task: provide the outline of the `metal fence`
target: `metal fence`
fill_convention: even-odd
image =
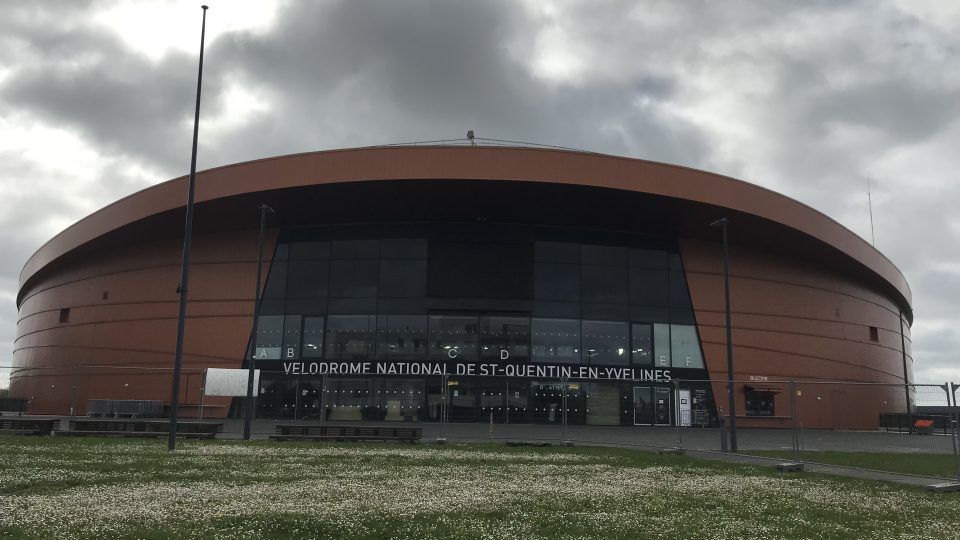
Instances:
[[[730,396],[727,380],[539,379],[437,376],[412,377],[288,376],[263,372],[257,394],[255,435],[262,437],[272,434],[279,423],[404,423],[422,426],[425,440],[566,442],[709,451],[734,451],[815,460],[824,452],[913,454],[939,460],[953,456],[953,467],[937,475],[960,478],[960,437],[957,426],[960,385],[867,383],[844,381],[784,380],[758,376],[733,381],[734,416],[727,410]],[[72,370],[57,368],[48,374],[50,383],[32,386],[56,406],[45,414],[148,417],[167,415],[169,369],[88,365]],[[227,418],[223,436],[236,436],[247,399],[210,396],[205,393],[205,371],[185,369],[179,404],[182,418]],[[27,412],[31,414],[31,396],[16,396],[27,401]]]

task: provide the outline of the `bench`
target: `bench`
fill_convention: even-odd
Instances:
[[[0,434],[21,435],[50,435],[54,429],[54,424],[59,422],[59,418],[26,418],[22,417],[8,418],[4,418],[0,417]]]
[[[93,430],[70,430],[57,432],[57,436],[90,436],[123,437],[158,438],[168,436],[169,432],[155,431],[115,431]],[[196,439],[213,439],[216,433],[185,433],[178,431],[176,436],[179,438]]]
[[[137,437],[162,437],[169,435],[170,420],[121,420],[99,419],[70,419],[68,430],[56,432],[57,436],[92,436]],[[177,437],[199,439],[210,439],[215,438],[216,434],[222,431],[223,422],[203,421],[177,422]]]
[[[27,399],[21,398],[0,397],[0,413],[15,413],[19,416],[21,416],[26,412]]]
[[[302,440],[319,441],[323,440],[342,441],[393,441],[415,443],[422,437],[422,429],[418,427],[370,426],[337,426],[306,424],[276,424],[276,435],[271,435],[269,439],[279,441]]]

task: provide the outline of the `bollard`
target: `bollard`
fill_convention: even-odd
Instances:
[[[681,451],[683,447],[681,428],[681,412],[679,400],[679,380],[674,380],[674,399],[676,403],[675,411],[676,413],[675,423],[676,427],[676,433],[677,443],[676,448]]]
[[[721,417],[719,418],[720,430],[720,434],[721,452],[725,453],[729,452],[727,433],[725,422],[725,418]]]
[[[958,422],[955,415],[951,422],[951,438],[953,442],[953,449],[955,468],[955,477],[958,482],[960,482],[960,452],[960,441],[958,441]]]
[[[444,429],[446,420],[448,395],[448,376],[444,374],[442,381],[441,399],[439,411],[440,415],[439,435],[436,440],[437,444],[442,444],[446,442],[445,431]]]

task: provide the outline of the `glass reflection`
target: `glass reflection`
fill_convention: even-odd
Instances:
[[[576,319],[561,319],[533,318],[531,323],[532,343],[532,362],[553,363],[578,363],[580,359],[580,321]]]
[[[653,364],[654,355],[653,346],[653,332],[652,325],[648,324],[632,324],[632,338],[631,351],[633,364],[639,366],[649,366]]]
[[[529,359],[530,319],[522,317],[509,317],[492,316],[480,318],[481,339],[480,356],[481,361],[500,362],[526,363]]]
[[[259,360],[264,359],[280,359],[283,335],[283,327],[284,317],[271,315],[269,316],[259,316],[257,319],[257,335],[255,353],[255,358]]]
[[[382,315],[378,317],[377,334],[377,354],[378,358],[389,361],[421,361],[425,359],[427,350],[427,317],[420,315]]]
[[[443,361],[450,360],[477,361],[478,327],[478,317],[451,315],[430,315],[429,320],[430,346],[429,357],[431,361]]]
[[[593,321],[583,320],[582,325],[583,338],[582,343],[583,349],[582,360],[584,364],[596,364],[627,365],[629,361],[627,338],[627,326],[625,322],[603,321]]]
[[[370,358],[374,342],[374,317],[366,315],[333,315],[328,317],[326,332],[326,358],[333,360],[366,360]]]

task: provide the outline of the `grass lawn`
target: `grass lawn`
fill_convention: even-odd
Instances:
[[[730,538],[958,538],[960,534],[960,496],[884,484],[814,475],[780,475],[768,470],[616,449],[574,448],[527,449],[488,445],[455,445],[331,444],[210,441],[182,442],[176,454],[167,454],[164,440],[61,439],[0,437],[0,538],[534,538]]]
[[[791,451],[765,451],[751,450],[742,453],[748,454],[772,457],[781,457],[792,460],[797,459],[810,462],[912,474],[927,476],[936,476],[950,478],[954,478],[954,458],[952,454],[928,454],[852,452],[826,451],[808,451],[797,454]]]

